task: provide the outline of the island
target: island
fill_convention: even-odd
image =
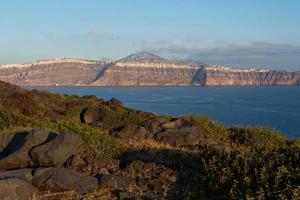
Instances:
[[[216,66],[192,61],[176,61],[163,58],[148,52],[140,52],[116,61],[102,61],[62,58],[37,61],[31,63],[21,64],[4,64],[0,65],[0,80],[23,86],[203,86],[250,86],[273,85],[300,85],[300,71],[261,69],[257,67],[242,68],[240,67]]]

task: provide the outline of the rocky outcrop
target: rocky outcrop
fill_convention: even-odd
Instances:
[[[33,167],[39,166],[43,166],[51,167],[49,166],[62,167],[68,159],[80,153],[83,148],[83,144],[79,136],[69,133],[64,133],[58,134],[50,132],[46,129],[34,129],[28,133],[19,133],[8,135],[9,139],[4,138],[3,140],[7,141],[7,144],[3,151],[0,154],[0,169],[11,169]]]
[[[40,61],[26,64],[22,64],[0,65],[0,80],[19,85],[32,86],[65,86],[69,85],[86,86],[173,86],[171,85],[184,86],[192,85],[201,86],[246,85],[300,85],[300,71],[286,71],[262,70],[255,68],[233,68],[221,66],[213,66],[185,61],[173,61],[165,59],[147,52],[140,52],[142,53],[133,54],[115,62],[96,61],[75,59],[56,59]]]
[[[23,195],[20,193],[24,193],[25,197],[32,194],[35,187],[42,190],[58,192],[69,191],[75,191],[79,193],[85,193],[93,191],[98,188],[98,182],[97,178],[81,174],[71,169],[63,168],[69,163],[74,163],[71,161],[77,157],[83,149],[83,143],[79,136],[72,133],[62,133],[58,134],[50,132],[46,129],[34,129],[28,133],[17,133],[6,136],[8,137],[1,138],[1,142],[4,146],[3,150],[0,153],[0,192],[2,188],[6,188],[11,193],[7,193],[8,197],[3,196],[3,199],[9,198],[14,199],[19,199],[16,197],[13,198],[14,192],[17,195]],[[19,198],[22,199],[30,199],[28,198]]]

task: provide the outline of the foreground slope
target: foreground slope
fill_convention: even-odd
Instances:
[[[0,197],[6,198],[16,194],[16,188],[22,188],[23,198],[33,195],[38,189],[37,198],[44,199],[180,199],[300,199],[300,193],[300,145],[299,140],[289,140],[278,132],[264,128],[248,128],[240,127],[226,128],[211,120],[200,116],[186,116],[179,118],[162,116],[126,108],[116,99],[105,101],[94,96],[87,96],[83,97],[53,94],[41,91],[28,91],[7,83],[0,81],[0,189],[7,188],[4,193],[0,192]]]

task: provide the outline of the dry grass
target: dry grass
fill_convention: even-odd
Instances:
[[[128,143],[130,146],[131,147],[135,149],[149,148],[158,149],[175,149],[175,147],[173,147],[170,145],[161,143],[156,141],[152,139],[146,139],[142,140],[137,142],[138,141],[129,141]]]
[[[84,194],[79,194],[73,191],[67,192],[62,192],[54,193],[56,192],[49,193],[49,192],[42,194],[41,194],[32,200],[114,200],[118,199],[108,190],[104,189],[100,189],[96,191],[88,194],[82,195]]]

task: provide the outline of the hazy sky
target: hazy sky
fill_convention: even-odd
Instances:
[[[0,63],[15,63],[55,57],[72,57],[92,59],[112,58],[117,59],[138,51],[146,50],[156,54],[173,58],[182,58],[197,59],[210,64],[268,66],[285,69],[300,69],[300,0],[294,0],[144,0],[10,0],[0,0]]]

